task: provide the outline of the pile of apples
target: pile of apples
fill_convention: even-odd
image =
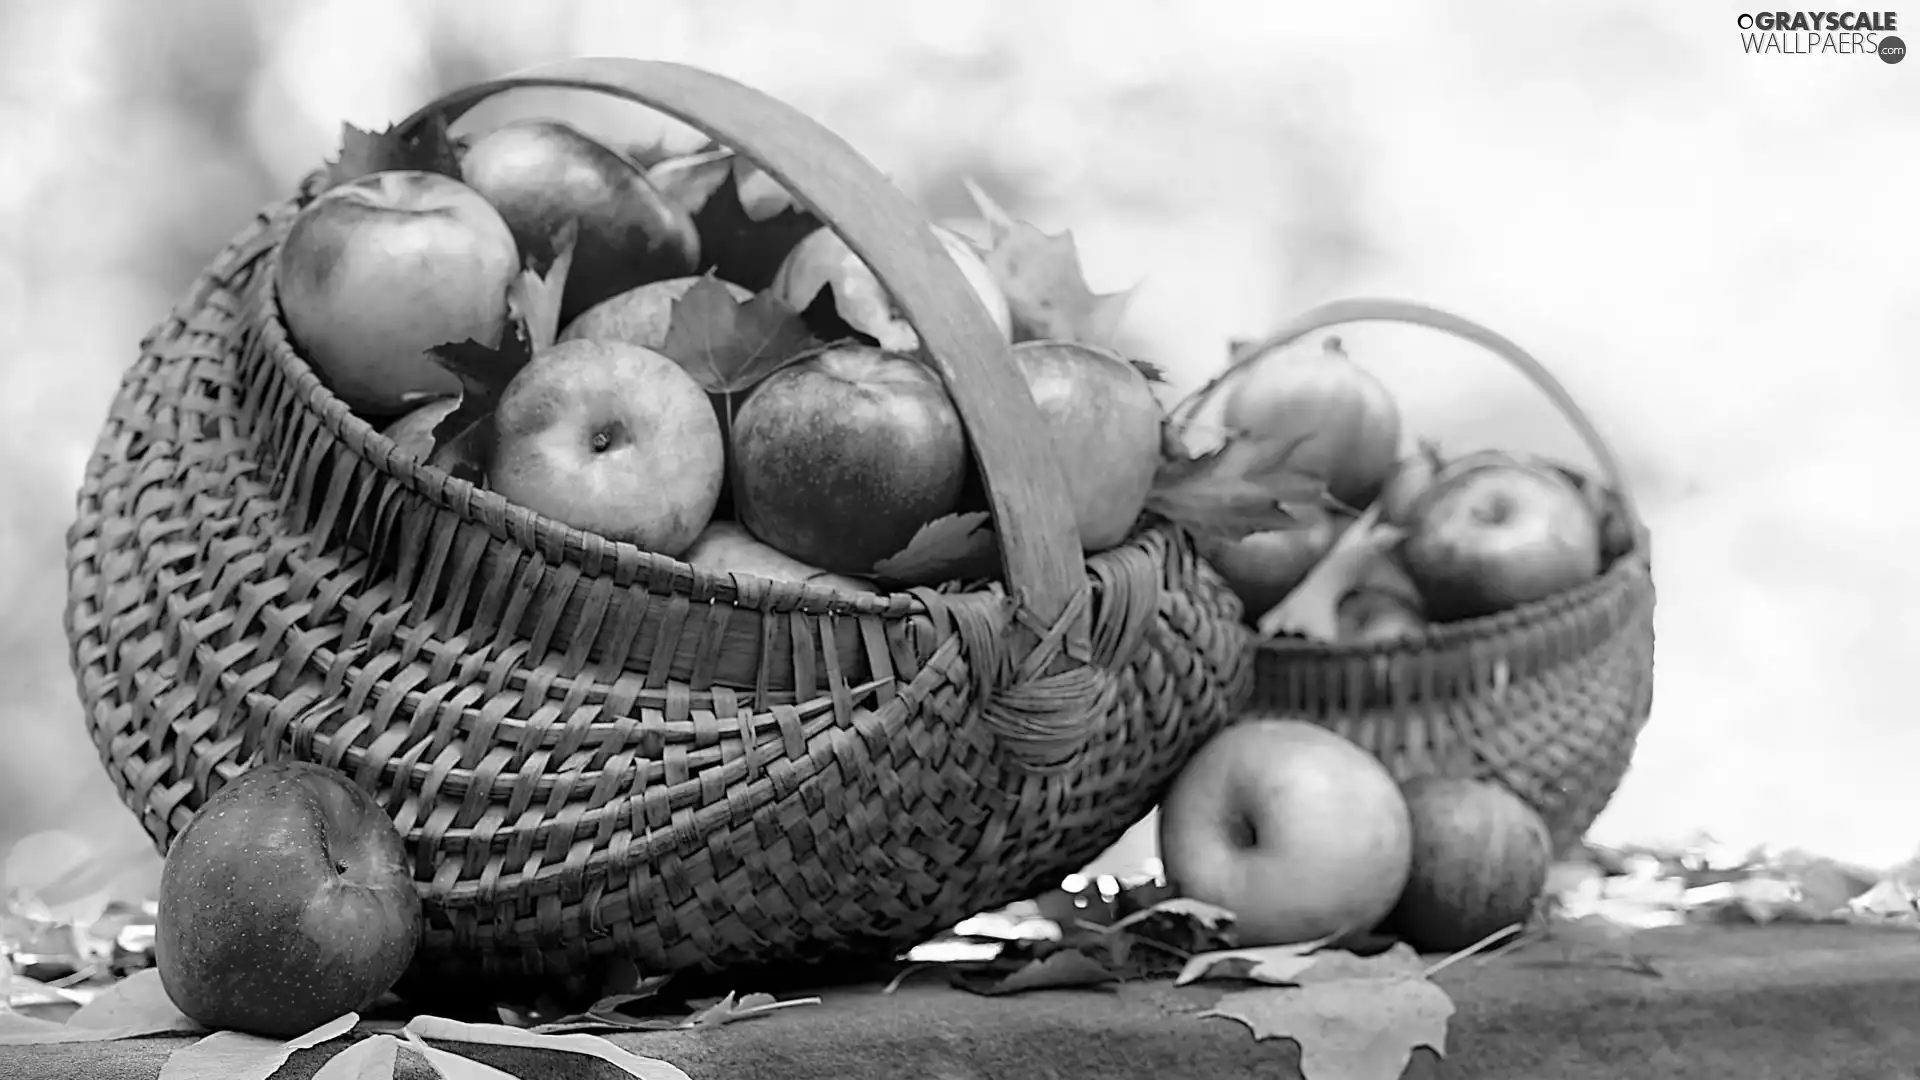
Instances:
[[[408,140],[351,130],[323,188],[296,214],[276,254],[279,307],[292,344],[340,400],[391,438],[400,456],[441,466],[551,520],[717,572],[741,572],[857,593],[999,573],[985,493],[953,397],[885,289],[847,244],[762,171],[724,147],[677,155],[626,153],[558,119],[518,120],[463,142],[438,129]],[[1060,283],[1034,280],[1009,245],[1053,241],[981,199],[995,242],[982,244],[938,225],[933,228],[1001,333],[1045,423],[1065,475],[1083,549],[1092,555],[1124,540],[1147,505],[1162,462],[1162,410],[1144,366],[1093,342],[1103,299],[1079,285],[1084,319],[1063,321]]]
[[[1350,358],[1337,338],[1327,338],[1319,350],[1275,350],[1250,358],[1216,385],[1221,424],[1228,430],[1254,432],[1298,442],[1291,466],[1325,479],[1332,507],[1301,527],[1202,539],[1202,552],[1241,598],[1248,619],[1264,631],[1348,643],[1390,642],[1418,633],[1425,625],[1487,616],[1564,592],[1592,579],[1633,545],[1630,523],[1618,496],[1572,467],[1535,455],[1488,448],[1448,459],[1434,442],[1420,440],[1412,454],[1399,456],[1403,431],[1399,407],[1381,381]]]

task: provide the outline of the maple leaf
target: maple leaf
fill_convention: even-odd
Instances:
[[[187,1046],[172,1052],[160,1071],[160,1080],[266,1080],[277,1072],[295,1052],[331,1041],[352,1031],[359,1021],[358,1013],[347,1013],[292,1039],[274,1039],[228,1030],[217,1031]]]
[[[1105,964],[1077,948],[1066,948],[1053,951],[1004,974],[958,971],[952,973],[955,986],[983,996],[998,996],[1035,990],[1097,987],[1120,981],[1121,975]]]
[[[1108,294],[1095,294],[1085,281],[1076,244],[1070,232],[1048,235],[1029,223],[1015,219],[970,178],[962,180],[988,226],[989,240],[981,255],[1009,304],[1016,340],[1043,339],[1074,341],[1106,347],[1113,343],[1135,288]]]
[[[703,269],[756,293],[770,286],[784,259],[801,241],[824,224],[761,168],[724,147],[716,147],[665,159],[648,166],[647,179],[690,214],[701,239]]]
[[[1370,567],[1405,537],[1404,529],[1379,522],[1381,510],[1377,503],[1344,530],[1301,582],[1269,611],[1261,614],[1257,622],[1263,635],[1295,634],[1312,640],[1330,642],[1340,640],[1339,605],[1369,576]]]
[[[667,1061],[639,1056],[600,1037],[583,1033],[545,1034],[501,1024],[467,1023],[429,1015],[412,1017],[403,1030],[411,1048],[427,1057],[443,1075],[476,1077],[494,1075],[467,1068],[482,1064],[470,1058],[426,1045],[426,1040],[556,1051],[594,1057],[641,1080],[691,1080],[685,1072]]]
[[[1278,985],[1292,984],[1297,976],[1317,962],[1314,953],[1331,939],[1324,938],[1295,944],[1209,952],[1192,956],[1175,979],[1175,985],[1184,985],[1204,978],[1233,978]]]
[[[1253,533],[1308,527],[1329,511],[1345,509],[1327,493],[1324,478],[1289,467],[1293,454],[1310,436],[1287,440],[1241,432],[1227,433],[1218,446],[1198,455],[1191,454],[1169,424],[1164,430],[1162,461],[1145,507],[1201,536],[1235,541]]]
[[[766,1015],[772,1012],[788,1008],[819,1004],[821,1000],[818,996],[778,1001],[771,995],[762,993],[750,994],[738,998],[730,991],[724,998],[712,1005],[695,1013],[685,1021],[682,1026],[692,1028],[707,1028]]]
[[[996,536],[991,527],[991,515],[985,512],[964,512],[938,517],[921,526],[903,549],[875,564],[871,575],[881,581],[910,585],[928,585],[991,572],[991,562],[997,557]]]
[[[556,235],[552,261],[544,273],[525,268],[509,286],[507,300],[511,317],[499,345],[490,346],[471,339],[439,346],[430,351],[434,359],[461,382],[460,402],[434,427],[431,436],[433,447],[451,451],[444,459],[461,464],[455,475],[467,472],[483,473],[490,462],[493,437],[492,416],[502,393],[536,353],[551,346],[557,334],[560,302],[572,262],[576,225],[568,221]]]
[[[379,133],[367,131],[350,124],[342,123],[341,149],[337,158],[328,163],[322,191],[376,172],[399,170],[427,171],[458,179],[463,179],[457,143],[450,137],[444,116],[434,114],[410,136],[404,136],[392,125]]]
[[[1201,1016],[1235,1020],[1247,1026],[1257,1040],[1279,1037],[1292,1038],[1300,1045],[1302,1080],[1395,1080],[1402,1076],[1416,1047],[1425,1046],[1444,1057],[1447,1026],[1455,1007],[1442,988],[1423,978],[1358,978],[1322,982],[1295,988],[1267,988],[1229,993]]]
[[[673,302],[666,336],[659,351],[678,362],[709,393],[726,399],[751,388],[770,375],[821,347],[797,313],[770,292],[760,292],[744,303],[736,300],[723,282],[708,274]]]

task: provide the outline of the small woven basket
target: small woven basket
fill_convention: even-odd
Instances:
[[[1478,345],[1517,368],[1557,407],[1593,453],[1625,517],[1633,544],[1594,580],[1559,595],[1481,618],[1428,625],[1418,635],[1391,642],[1340,644],[1289,636],[1258,639],[1255,652],[1255,685],[1247,717],[1297,719],[1324,725],[1375,753],[1400,780],[1431,774],[1498,780],[1539,811],[1560,851],[1578,841],[1612,797],[1627,769],[1652,704],[1655,591],[1651,574],[1649,535],[1624,484],[1619,458],[1570,395],[1543,365],[1513,342],[1469,320],[1419,304],[1394,300],[1340,300],[1307,312],[1264,339],[1241,347],[1236,369],[1262,354],[1329,327],[1367,321],[1395,321],[1443,331]]]
[[[881,955],[913,944],[969,915],[1054,887],[1144,816],[1191,753],[1245,705],[1252,662],[1238,604],[1177,530],[1147,524],[1117,548],[1084,559],[1046,431],[997,330],[916,209],[851,147],[793,108],[711,73],[661,62],[586,58],[454,91],[402,123],[411,132],[437,114],[450,123],[493,93],[530,86],[597,90],[672,114],[753,159],[839,232],[887,285],[951,389],[990,492],[1007,580],[969,589],[856,596],[745,575],[717,575],[537,516],[439,469],[412,462],[329,392],[287,341],[269,258],[299,204],[271,206],[218,257],[126,375],[87,470],[70,539],[66,630],[87,725],[112,780],[162,852],[212,793],[257,762],[292,756],[341,768],[384,803],[412,852],[429,919],[415,970],[439,976],[584,978],[615,956],[650,972]]]

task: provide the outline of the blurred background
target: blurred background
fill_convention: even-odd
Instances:
[[[935,215],[969,215],[968,175],[1044,230],[1072,228],[1095,289],[1138,288],[1126,330],[1184,388],[1219,370],[1229,337],[1257,335],[1304,307],[1339,295],[1390,294],[1425,300],[1494,326],[1543,357],[1616,445],[1655,537],[1659,647],[1656,705],[1633,769],[1593,839],[1795,845],[1837,858],[1887,866],[1916,851],[1920,707],[1905,677],[1920,654],[1920,516],[1902,494],[1920,442],[1907,412],[1920,404],[1920,251],[1911,217],[1920,173],[1920,63],[1889,66],[1867,56],[1743,56],[1731,4],[1651,0],[1545,5],[1503,0],[1304,5],[1136,0],[810,1],[430,0],[0,0],[0,589],[0,851],[42,829],[72,834],[39,842],[127,855],[129,874],[150,874],[158,861],[105,777],[82,726],[62,633],[64,535],[87,454],[139,339],[250,215],[335,151],[342,121],[379,129],[449,87],[552,58],[617,53],[698,63],[781,96],[845,135]],[[1455,451],[1503,445],[1589,460],[1549,405],[1488,356],[1421,330],[1358,327],[1342,337],[1397,395],[1411,430]],[[493,116],[556,113],[607,136],[638,142],[668,129],[642,109],[569,96],[503,101]],[[1107,863],[1124,869],[1152,851],[1140,833]]]

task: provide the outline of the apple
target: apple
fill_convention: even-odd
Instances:
[[[1459,951],[1508,926],[1528,921],[1544,888],[1553,854],[1549,831],[1536,811],[1506,787],[1489,781],[1462,778],[1426,777],[1409,781],[1403,788],[1414,836],[1409,880],[1387,923],[1396,934],[1423,953]]]
[[[1400,554],[1402,564],[1435,621],[1450,621],[1487,615],[1559,593],[1596,577],[1601,566],[1601,524],[1586,496],[1551,469],[1508,462],[1494,461],[1446,476],[1415,503]]]
[[[1160,806],[1159,842],[1166,875],[1184,896],[1232,910],[1239,942],[1247,947],[1298,943],[1323,937],[1370,931],[1388,914],[1404,888],[1410,868],[1412,835],[1407,805],[1396,782],[1379,761],[1353,742],[1327,729],[1301,721],[1245,720],[1227,728],[1203,745],[1176,778]]]
[[[802,583],[844,592],[872,594],[880,591],[869,582],[825,571],[797,560],[756,539],[739,524],[728,521],[713,521],[681,558],[692,565],[715,574],[748,574],[779,581]]]
[[[714,408],[702,387],[669,356],[626,342],[574,340],[539,351],[504,390],[494,412],[496,438],[487,484],[512,502],[563,523],[660,554],[677,557],[694,542],[713,515],[724,474],[724,442]]]
[[[616,152],[566,122],[553,119],[531,119],[509,122],[476,139],[461,156],[463,178],[498,209],[524,252],[548,252],[559,229],[569,220],[577,221],[576,246],[561,302],[561,326],[598,302],[639,285],[694,273],[699,266],[699,238],[689,213],[655,189],[636,162]]]
[[[403,840],[382,808],[343,772],[308,762],[282,761],[257,766],[221,787],[195,814],[166,855],[158,896],[154,958],[163,987],[180,1012],[210,1028],[281,1038],[301,1034],[346,1013],[362,1011],[392,987],[410,963],[422,933],[422,905]]]
[[[1292,593],[1329,552],[1343,531],[1344,520],[1328,515],[1300,528],[1254,533],[1235,541],[1209,537],[1199,540],[1199,552],[1241,600],[1244,618],[1252,624]]]
[[[1161,462],[1163,410],[1143,372],[1110,351],[1075,342],[1035,340],[1013,346],[1012,354],[1040,413],[1065,478],[1083,551],[1090,555],[1115,546],[1130,534],[1148,497]]]
[[[396,416],[418,401],[460,392],[460,382],[428,354],[434,346],[470,339],[495,346],[508,324],[507,288],[521,270],[520,249],[502,216],[476,191],[457,180],[429,171],[391,171],[370,174],[326,191],[296,214],[274,255],[279,307],[293,345],[334,393],[356,412],[371,417]]]
[[[866,574],[879,561],[903,549],[922,525],[956,510],[969,469],[968,445],[962,422],[939,375],[915,359],[863,344],[844,344],[781,369],[753,388],[733,417],[732,493],[738,518],[756,538],[801,561],[841,574]]]
[[[558,336],[558,341],[581,340],[623,341],[655,350],[662,348],[666,341],[675,303],[702,278],[696,274],[641,285],[610,297],[589,308],[568,324]],[[736,302],[745,303],[753,298],[753,294],[741,286],[721,281]]]
[[[805,236],[785,257],[769,290],[795,311],[806,313],[824,289],[831,289],[835,314],[851,329],[874,339],[882,348],[899,353],[916,353],[921,347],[920,338],[876,276],[835,230],[824,226]],[[1012,319],[1010,305],[991,272],[970,241],[944,226],[931,224],[930,228],[961,270],[1001,335],[1012,342]],[[816,329],[829,338],[841,336],[828,327]]]

